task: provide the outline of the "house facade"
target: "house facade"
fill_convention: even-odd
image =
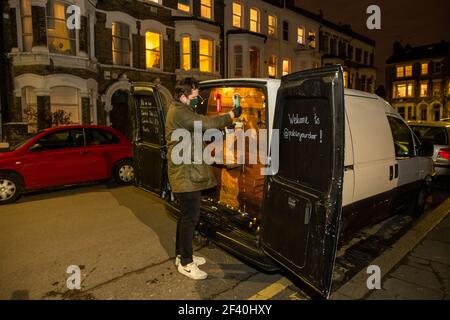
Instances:
[[[346,87],[371,92],[375,92],[376,74],[376,69],[373,65],[374,59],[375,42],[370,39],[351,30],[350,26],[341,26],[324,19],[322,15],[318,15],[294,6],[294,1],[288,0],[251,0],[247,1],[233,0],[225,0],[225,24],[226,72],[224,77],[260,77],[279,78],[289,73],[334,64],[340,64],[344,66]]]
[[[394,50],[393,54],[386,62],[386,90],[388,99],[394,108],[407,120],[439,121],[440,119],[449,117],[450,113],[450,49],[449,42],[442,41],[442,42],[425,46],[413,47],[407,45],[404,47],[398,43],[394,44]]]
[[[2,104],[2,139],[13,143],[26,135],[51,126],[65,123],[110,125],[130,136],[128,120],[128,97],[132,81],[152,82],[158,85],[166,103],[171,101],[176,81],[191,76],[204,80],[226,77],[264,77],[279,78],[289,73],[335,63],[344,64],[346,74],[346,86],[373,92],[374,75],[373,60],[374,42],[307,11],[295,7],[292,0],[243,1],[218,0],[9,0],[4,2],[2,19],[4,41],[2,66],[5,70]],[[66,22],[75,14],[80,17],[75,28]],[[342,55],[341,42],[345,43],[345,55]]]

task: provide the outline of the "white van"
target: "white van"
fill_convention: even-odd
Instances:
[[[204,101],[197,112],[209,115],[230,111],[238,94],[243,110],[244,128],[267,129],[270,139],[274,128],[279,130],[279,170],[273,176],[262,176],[260,172],[262,165],[212,165],[219,186],[204,196],[199,231],[220,246],[265,270],[274,270],[281,266],[325,297],[329,296],[338,241],[364,226],[375,223],[403,209],[408,209],[417,215],[423,210],[433,177],[432,146],[421,146],[410,128],[390,105],[376,95],[344,89],[342,67],[334,66],[291,74],[280,79],[226,79],[201,82],[200,93]],[[156,193],[166,198],[170,211],[177,215],[179,210],[170,193],[165,170],[164,137],[149,137],[147,132],[164,132],[164,112],[158,106],[158,93],[156,87],[135,83],[132,95],[136,112],[135,167],[138,186]],[[148,104],[154,107],[158,121],[148,121]],[[308,138],[298,140],[298,133],[305,133]],[[151,103],[142,103],[147,99],[153,99]],[[157,125],[157,131],[150,128]]]

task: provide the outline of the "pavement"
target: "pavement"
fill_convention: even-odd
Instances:
[[[450,300],[450,215],[446,215],[448,216],[433,230],[390,272],[385,277],[382,286],[382,290],[378,290],[367,295],[364,299],[375,300],[413,300],[417,299],[438,300]]]
[[[179,274],[174,265],[175,221],[166,212],[163,201],[157,197],[134,187],[121,187],[101,184],[26,195],[16,204],[0,207],[0,299],[26,300],[99,299],[163,300],[170,299],[207,300],[211,299],[228,300],[306,300],[311,298],[311,292],[287,279],[283,273],[263,273],[217,247],[196,242],[195,249],[196,254],[206,257],[208,263],[203,268],[210,275],[206,281],[195,282]],[[362,298],[373,299],[401,299],[414,298],[449,299],[449,279],[450,227],[449,219],[444,217],[449,211],[450,199],[428,213],[417,224],[404,216],[396,216],[361,232],[340,250],[335,278],[340,287],[335,291],[335,298],[349,299],[348,294],[359,292]],[[380,264],[384,272],[382,290],[373,292],[364,288],[367,277],[364,267],[372,261]],[[72,265],[80,266],[82,279],[81,290],[68,290],[66,283],[68,277],[67,268]],[[448,198],[448,189],[442,190],[442,201]],[[391,264],[388,268],[383,267],[387,261]],[[356,281],[361,274],[364,281]]]

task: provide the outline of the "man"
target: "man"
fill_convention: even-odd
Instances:
[[[216,187],[217,183],[210,167],[202,161],[201,164],[194,163],[194,154],[190,155],[191,163],[174,164],[172,150],[179,141],[172,141],[172,133],[178,129],[185,129],[190,133],[192,145],[194,140],[194,122],[201,121],[203,130],[214,129],[220,129],[232,125],[232,119],[237,118],[242,114],[242,110],[239,106],[226,114],[208,117],[196,113],[195,108],[199,102],[199,96],[198,82],[192,78],[187,78],[177,84],[175,92],[175,100],[168,109],[166,123],[166,136],[168,156],[168,173],[170,186],[172,191],[179,202],[181,212],[181,216],[177,223],[176,240],[176,265],[180,273],[190,278],[197,280],[206,279],[207,273],[197,267],[206,263],[205,258],[193,256],[193,241],[195,229],[198,223],[200,215],[201,191]],[[191,145],[190,151],[194,150]]]

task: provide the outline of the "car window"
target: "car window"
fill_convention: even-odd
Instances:
[[[392,117],[388,117],[389,122],[393,137],[396,157],[399,158],[404,158],[411,157],[415,156],[413,138],[411,131],[405,123],[399,119]]]
[[[30,148],[30,151],[42,151],[64,149],[68,148],[83,147],[84,145],[84,137],[82,129],[72,129],[70,130],[66,130],[54,132],[50,133],[38,140],[36,144]]]
[[[412,126],[413,131],[417,135],[420,140],[428,140],[432,142],[433,144],[438,145],[447,145],[449,144],[446,130],[445,128],[434,127],[420,126]]]
[[[110,132],[105,130],[97,129],[88,129],[87,132],[86,142],[88,146],[107,145],[120,143],[120,139],[117,136]]]

